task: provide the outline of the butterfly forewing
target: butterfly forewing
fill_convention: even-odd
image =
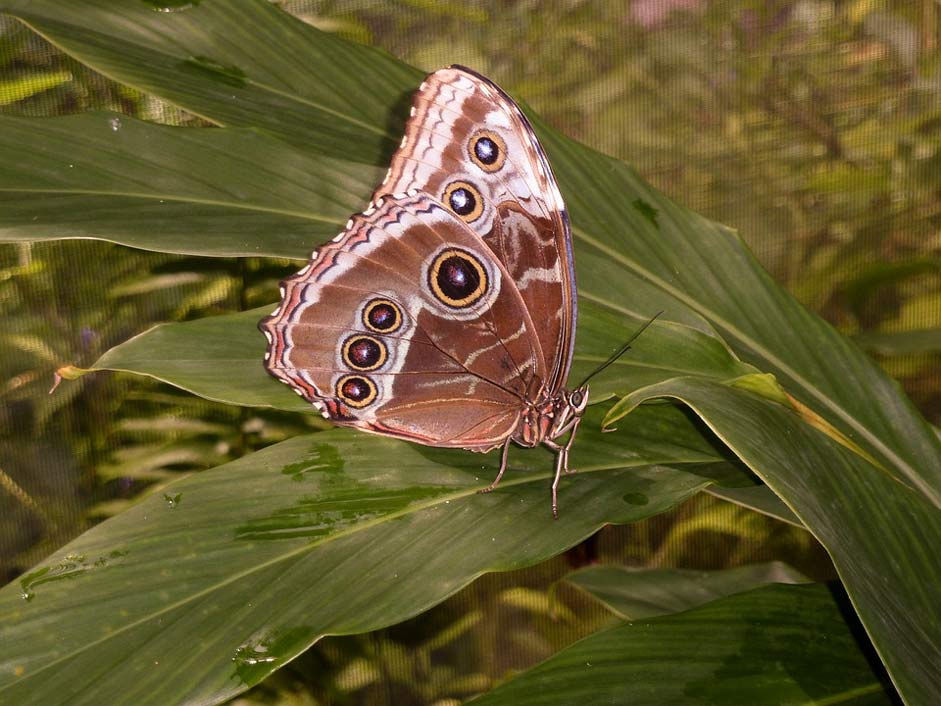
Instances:
[[[512,278],[532,319],[540,323],[537,333],[549,373],[543,382],[550,396],[565,384],[572,353],[576,308],[570,234],[563,201],[545,155],[524,115],[508,96],[488,79],[462,67],[450,67],[429,75],[417,93],[402,144],[393,156],[389,172],[375,196],[397,194],[415,188],[434,197],[481,237]]]

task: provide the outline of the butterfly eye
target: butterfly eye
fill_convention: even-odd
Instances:
[[[443,251],[433,261],[428,274],[428,283],[435,297],[448,306],[455,308],[463,308],[473,305],[485,294],[488,288],[488,280],[486,270],[476,257],[463,250],[451,248]]]
[[[375,400],[377,393],[375,385],[368,377],[352,375],[347,375],[338,380],[336,387],[336,393],[340,400],[349,406],[358,409],[364,408]]]
[[[384,344],[373,336],[357,335],[347,339],[342,348],[343,361],[350,367],[356,370],[365,371],[375,370],[383,365],[387,358],[387,351]]]
[[[500,169],[504,165],[506,157],[506,146],[502,138],[494,132],[487,130],[482,130],[475,134],[469,142],[469,154],[473,162],[486,172],[494,172]]]
[[[479,191],[470,183],[463,181],[455,181],[448,185],[444,192],[444,200],[451,210],[469,224],[479,218],[483,211],[482,199]]]
[[[392,333],[399,329],[402,323],[402,316],[401,311],[395,303],[386,299],[372,299],[365,306],[363,312],[363,323],[370,330],[382,333]]]

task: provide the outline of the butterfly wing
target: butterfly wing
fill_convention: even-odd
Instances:
[[[484,241],[512,278],[532,319],[540,323],[537,334],[547,362],[546,390],[552,395],[565,384],[572,356],[576,313],[575,279],[570,231],[564,204],[551,168],[528,121],[511,98],[489,80],[463,67],[454,66],[429,74],[418,91],[400,148],[394,154],[388,175],[376,193],[376,197],[417,189],[434,197],[458,216]]]
[[[436,446],[453,446],[486,452],[513,435],[534,382],[545,379],[545,361],[532,320],[507,270],[464,222],[428,196],[416,193],[402,197],[378,199],[366,213],[353,217],[340,237],[318,250],[305,268],[282,283],[282,305],[259,325],[269,340],[265,367],[337,423]]]

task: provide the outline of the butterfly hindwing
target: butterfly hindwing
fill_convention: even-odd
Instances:
[[[282,306],[261,323],[270,340],[267,368],[338,423],[430,444],[486,450],[505,441],[518,424],[524,398],[546,375],[546,365],[534,324],[506,269],[463,221],[424,194],[380,199],[369,212],[354,217],[340,238],[322,247],[303,270],[283,283]]]

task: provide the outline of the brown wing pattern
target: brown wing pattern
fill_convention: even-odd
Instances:
[[[378,199],[369,211],[351,219],[345,232],[314,254],[308,266],[282,284],[282,305],[260,324],[269,341],[266,367],[337,423],[433,445],[488,450],[504,442],[516,430],[524,403],[548,372],[534,324],[507,270],[464,222],[427,195],[413,194],[393,199]]]
[[[573,348],[576,305],[570,234],[563,200],[542,149],[525,117],[512,100],[493,83],[470,70],[454,66],[429,75],[418,91],[400,148],[394,154],[388,175],[374,196],[395,195],[414,189],[427,193],[458,215],[485,242],[512,278],[533,320],[539,322],[537,334],[546,359],[547,376],[542,382],[551,395],[565,384]]]

